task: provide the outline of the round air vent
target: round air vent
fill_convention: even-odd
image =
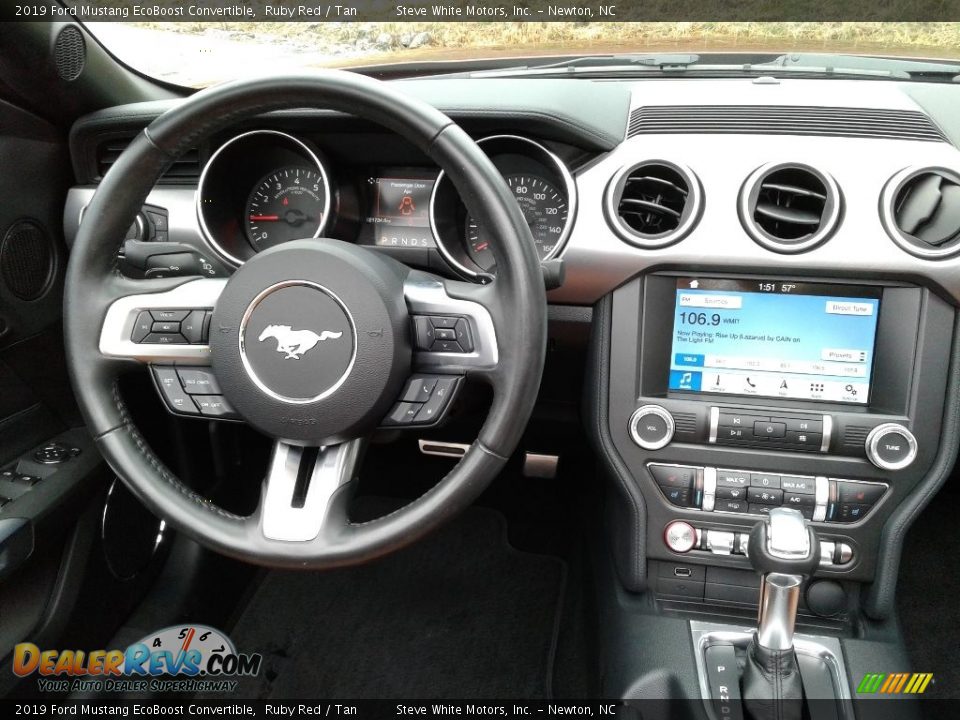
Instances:
[[[928,258],[946,257],[960,252],[960,174],[941,168],[912,168],[900,172],[889,181],[884,189],[881,200],[881,216],[886,229],[897,244],[912,254]]]
[[[628,242],[645,248],[659,248],[678,241],[688,233],[699,218],[702,201],[700,186],[694,174],[687,168],[667,161],[652,160],[622,169],[612,180],[607,193],[606,202],[607,214],[615,231]]]
[[[16,221],[9,227],[0,243],[0,274],[4,283],[11,293],[23,300],[34,300],[42,296],[49,287],[54,273],[55,261],[55,254],[51,238],[39,224],[29,219],[22,219]]]
[[[831,177],[812,168],[801,164],[777,164],[764,166],[752,173],[741,190],[739,208],[742,223],[750,236],[758,243],[776,252],[793,253],[805,251],[826,240],[836,228],[840,217],[841,199],[839,188]]]
[[[56,37],[54,45],[54,59],[58,75],[65,81],[70,82],[77,79],[83,71],[86,59],[86,45],[82,32],[74,25],[67,25],[60,30]]]

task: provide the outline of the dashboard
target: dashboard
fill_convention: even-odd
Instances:
[[[870,603],[880,604],[896,578],[896,562],[889,561],[919,501],[937,491],[952,463],[943,460],[960,441],[950,413],[958,411],[953,365],[960,284],[960,88],[900,82],[762,78],[737,80],[660,79],[643,81],[425,79],[395,84],[446,112],[473,136],[499,169],[522,210],[542,261],[562,262],[565,280],[547,294],[554,312],[592,308],[595,346],[585,412],[618,493],[612,527],[620,577],[628,589],[654,588],[663,598],[713,603],[708,582],[662,583],[657,563],[746,570],[741,540],[760,516],[779,504],[795,507],[816,524],[824,541],[822,575],[872,584]],[[469,203],[430,158],[383,129],[334,113],[304,110],[270,114],[215,138],[176,162],[147,197],[142,219],[128,232],[122,260],[146,276],[173,274],[184,267],[222,277],[259,251],[296,238],[331,237],[354,242],[447,277],[487,283],[496,273],[484,228],[473,220]],[[129,139],[170,105],[168,101],[99,112],[78,122],[70,137],[77,183],[68,194],[64,223],[69,243],[99,178]]]

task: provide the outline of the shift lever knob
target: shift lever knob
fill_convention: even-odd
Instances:
[[[771,509],[768,520],[757,524],[751,532],[748,549],[750,561],[754,568],[763,574],[759,607],[759,624],[756,640],[758,645],[772,651],[791,650],[800,590],[804,578],[812,573],[819,561],[819,541],[814,530],[806,524],[805,520],[797,510],[786,508]]]
[[[819,564],[820,552],[819,540],[814,529],[808,525],[800,512],[793,508],[772,508],[767,519],[756,524],[749,534],[748,557],[754,569],[763,574],[772,573],[779,573],[809,576]]]

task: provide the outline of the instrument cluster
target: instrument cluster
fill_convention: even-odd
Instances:
[[[426,164],[378,167],[333,167],[328,156],[310,141],[276,130],[252,130],[229,139],[213,153],[201,173],[196,199],[198,221],[205,238],[224,259],[237,267],[258,252],[292,240],[328,237],[384,248],[436,250],[453,272],[470,279],[483,278],[496,273],[491,237],[471,214],[450,179],[438,168]],[[557,257],[570,233],[576,210],[576,185],[564,162],[540,143],[519,135],[493,135],[477,141],[503,176],[528,223],[541,260]]]

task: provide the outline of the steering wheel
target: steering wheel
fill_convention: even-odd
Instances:
[[[85,421],[108,465],[150,510],[207,548],[248,562],[277,567],[324,568],[363,562],[410,544],[470,504],[499,472],[519,441],[533,408],[542,375],[546,340],[546,298],[539,260],[522,213],[494,165],[464,131],[439,111],[376,80],[339,70],[237,81],[201,91],[157,118],[132,142],[102,180],[83,217],[67,269],[64,303],[65,342],[71,379]],[[217,131],[266,112],[305,107],[330,109],[376,122],[409,140],[448,173],[468,208],[490,233],[498,270],[494,282],[483,285],[448,280],[405,266],[374,250],[333,239],[296,239],[253,256],[228,279],[209,278],[130,279],[117,270],[117,247],[163,171],[185,151]],[[117,386],[120,375],[145,365],[166,366],[210,364],[222,394],[242,419],[275,441],[257,509],[249,517],[233,514],[187,488],[156,456],[133,423]],[[410,377],[426,373],[448,388],[464,377],[481,378],[493,387],[491,407],[478,436],[454,468],[428,492],[397,511],[370,522],[352,523],[347,512],[365,441],[396,405]],[[140,312],[159,309],[212,309],[208,343],[149,345],[132,342],[131,334]],[[464,321],[473,340],[470,352],[434,352],[415,349],[414,322],[433,315]]]

